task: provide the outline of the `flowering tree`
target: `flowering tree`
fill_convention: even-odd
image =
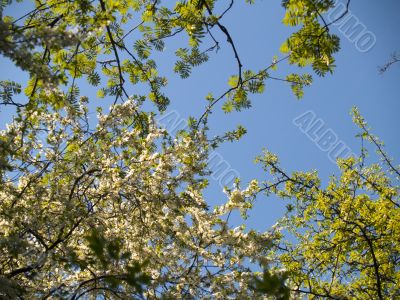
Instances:
[[[242,128],[210,141],[207,135],[207,118],[217,103],[222,101],[225,112],[250,107],[250,93],[262,93],[267,80],[282,80],[288,82],[297,97],[302,97],[304,86],[310,85],[312,78],[310,74],[288,74],[283,79],[269,75],[283,62],[302,67],[310,65],[319,76],[334,71],[334,54],[339,48],[339,39],[329,32],[329,25],[322,16],[334,6],[333,1],[291,0],[281,1],[285,10],[284,23],[298,29],[282,44],[283,57],[272,59],[272,63],[257,70],[245,69],[230,32],[223,24],[223,18],[234,5],[234,0],[222,9],[220,1],[202,0],[167,2],[144,0],[80,0],[76,1],[35,1],[32,10],[19,18],[5,15],[7,1],[2,1],[0,27],[0,53],[31,76],[21,101],[22,84],[5,80],[0,82],[2,105],[16,107],[14,119],[0,135],[0,295],[5,298],[70,299],[93,297],[132,299],[256,299],[270,296],[280,299],[288,298],[290,289],[299,291],[303,284],[300,272],[282,257],[282,263],[294,276],[284,285],[288,274],[273,268],[271,251],[281,235],[277,232],[245,231],[243,227],[231,228],[225,219],[236,208],[245,215],[258,193],[272,189],[252,180],[245,189],[239,189],[239,179],[236,186],[226,189],[228,201],[211,210],[202,194],[208,183],[207,159],[210,149],[222,141],[240,138],[244,132]],[[188,47],[176,49],[175,71],[183,78],[187,78],[194,67],[205,62],[221,45],[216,36],[224,36],[238,70],[230,79],[226,92],[219,96],[207,95],[207,107],[199,118],[188,120],[188,129],[172,137],[154,121],[155,115],[164,112],[170,100],[163,90],[168,80],[158,72],[156,62],[152,57],[154,51],[163,51],[166,40],[175,35],[188,40]],[[111,100],[110,110],[104,111],[98,106],[96,121],[88,120],[96,101],[79,93],[83,78],[98,89],[98,96]],[[248,261],[270,270],[260,279]],[[154,112],[145,112],[141,105],[150,100],[154,105]],[[304,195],[295,191],[296,185],[289,191],[300,201]],[[382,276],[380,294],[386,293]],[[310,187],[309,193],[319,191],[314,187]],[[270,157],[264,164],[271,165]]]
[[[2,175],[3,187],[1,192],[2,268],[4,276],[11,283],[17,283],[25,292],[38,297],[64,297],[79,298],[86,294],[94,294],[121,297],[128,295],[134,297],[205,297],[210,296],[222,298],[229,296],[251,298],[253,293],[247,287],[251,272],[243,264],[243,258],[261,259],[265,254],[272,234],[251,232],[245,234],[240,228],[231,230],[221,216],[231,209],[242,206],[245,202],[236,196],[224,207],[214,212],[209,210],[201,192],[207,185],[204,177],[207,153],[207,141],[204,135],[183,134],[173,141],[167,139],[166,133],[157,128],[150,116],[145,121],[148,129],[145,135],[132,119],[138,108],[132,99],[116,105],[108,115],[99,114],[97,128],[92,132],[88,132],[84,105],[78,110],[65,110],[64,115],[60,112],[37,111],[23,116],[23,121],[15,120],[2,135],[2,143],[13,158],[7,163],[12,172]],[[146,284],[146,289],[142,296],[141,284]],[[164,141],[158,149],[156,140]],[[25,137],[20,134],[26,124]]]

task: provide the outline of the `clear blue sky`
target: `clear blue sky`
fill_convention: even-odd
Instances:
[[[379,1],[375,0],[352,0],[350,8],[353,15],[371,32],[376,36],[376,44],[369,52],[361,53],[336,26],[331,28],[341,39],[342,48],[337,57],[335,73],[324,78],[315,77],[313,85],[305,90],[305,97],[298,102],[285,83],[269,80],[264,94],[252,97],[252,108],[239,113],[226,114],[222,113],[219,105],[210,119],[210,126],[215,134],[230,130],[240,124],[247,128],[248,133],[240,142],[224,144],[218,151],[230,165],[232,169],[237,170],[245,183],[254,178],[262,179],[266,177],[259,166],[254,165],[253,160],[261,152],[264,147],[279,155],[283,166],[288,170],[304,170],[317,169],[322,177],[326,179],[338,169],[328,158],[327,153],[322,151],[293,124],[292,120],[310,109],[344,142],[358,154],[360,143],[354,136],[357,132],[356,127],[352,124],[349,112],[352,106],[356,105],[377,134],[385,142],[387,151],[393,156],[398,165],[400,113],[400,63],[381,76],[376,67],[385,63],[392,52],[400,50],[400,1],[396,0]],[[237,47],[245,68],[261,69],[270,64],[273,56],[279,53],[278,48],[291,31],[280,22],[284,12],[279,1],[258,0],[255,5],[245,5],[242,0],[237,2],[223,20],[223,24],[228,27]],[[230,47],[223,46],[217,55],[213,55],[208,63],[194,70],[191,77],[183,81],[175,74],[171,72],[173,65],[172,56],[180,37],[169,42],[165,53],[157,57],[161,73],[166,74],[170,81],[167,92],[172,101],[168,111],[176,110],[184,118],[190,115],[199,117],[206,103],[204,97],[209,91],[217,95],[226,89],[227,78],[237,70]],[[283,214],[281,199],[260,197],[246,224],[250,227],[265,230]],[[19,80],[27,76],[13,67],[9,61],[0,58],[1,79],[10,79]],[[224,197],[217,182],[212,182],[206,194],[212,203],[220,203]],[[1,128],[10,115],[8,110],[0,111]],[[284,65],[275,73],[283,75],[287,73],[288,68]],[[81,89],[82,94],[94,95],[92,91]],[[236,225],[239,221],[236,215],[232,220]],[[220,40],[224,41],[223,36],[217,34]]]

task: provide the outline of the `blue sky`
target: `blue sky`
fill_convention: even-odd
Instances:
[[[399,85],[400,65],[395,66],[383,75],[379,74],[377,68],[388,60],[391,53],[400,49],[400,19],[398,15],[400,8],[400,1],[364,1],[356,0],[351,2],[349,17],[354,16],[369,31],[375,35],[376,43],[370,50],[364,53],[357,50],[355,44],[342,33],[339,27],[334,26],[330,29],[341,38],[341,50],[336,56],[336,69],[334,73],[323,78],[314,77],[314,84],[306,89],[304,98],[299,101],[292,95],[289,86],[281,82],[268,80],[264,94],[252,97],[252,108],[238,113],[224,114],[218,107],[210,118],[210,126],[215,134],[235,128],[236,124],[242,124],[249,132],[238,142],[225,144],[216,151],[239,173],[244,183],[253,178],[264,179],[266,177],[261,168],[253,163],[253,158],[261,153],[263,147],[279,155],[282,164],[288,171],[317,169],[322,179],[328,180],[330,175],[337,173],[337,167],[329,159],[327,153],[320,150],[292,121],[298,116],[310,110],[319,118],[325,122],[325,128],[331,130],[356,153],[359,153],[360,143],[355,137],[358,131],[352,122],[349,112],[354,105],[358,107],[376,134],[385,142],[387,151],[396,158],[399,147],[400,110]],[[236,44],[245,68],[260,69],[270,63],[273,56],[278,52],[281,43],[291,31],[280,22],[284,12],[280,5],[280,1],[258,1],[255,5],[251,6],[240,3],[236,4],[223,23],[229,28]],[[169,90],[173,100],[170,110],[175,109],[183,116],[192,115],[198,116],[205,104],[204,96],[210,91],[217,95],[226,88],[226,78],[235,72],[236,67],[232,52],[225,46],[209,63],[195,70],[191,78],[183,82],[179,79],[170,82]],[[257,202],[246,223],[250,227],[262,230],[274,223],[283,212],[283,202],[273,197],[260,197]],[[218,184],[214,180],[207,194],[213,202],[220,193]],[[284,65],[278,68],[277,74],[285,74],[290,68]],[[232,219],[239,224],[240,220],[236,217]]]
[[[357,131],[351,120],[349,113],[352,106],[356,105],[369,123],[376,134],[385,142],[387,152],[396,158],[399,149],[400,107],[399,91],[400,63],[381,76],[378,72],[377,67],[384,64],[395,50],[400,51],[400,36],[398,32],[400,25],[400,2],[396,0],[377,1],[353,0],[350,7],[350,16],[356,17],[364,27],[376,37],[376,44],[368,52],[360,52],[357,48],[338,27],[332,25],[331,30],[341,38],[341,50],[336,56],[336,69],[334,73],[323,78],[315,77],[312,86],[306,89],[304,98],[299,101],[292,95],[289,86],[282,82],[268,80],[264,94],[252,97],[252,108],[239,113],[224,114],[218,105],[210,118],[210,125],[212,134],[219,134],[235,128],[237,124],[243,125],[249,132],[238,142],[225,144],[217,150],[231,167],[239,173],[245,183],[254,178],[265,179],[262,169],[253,163],[254,158],[261,153],[262,148],[267,148],[279,156],[283,166],[289,171],[317,169],[324,180],[337,171],[337,167],[329,160],[326,152],[321,151],[292,121],[298,116],[310,110],[319,118],[325,122],[325,127],[335,133],[339,139],[349,146],[357,154],[360,146],[359,140],[354,137]],[[273,56],[278,55],[280,45],[292,31],[281,23],[284,11],[278,1],[258,0],[255,5],[246,5],[239,0],[221,22],[228,27],[238,49],[244,68],[258,70],[270,64]],[[170,78],[166,92],[172,101],[168,111],[176,111],[183,119],[191,115],[199,118],[207,102],[203,98],[210,92],[217,96],[226,89],[228,77],[236,72],[236,66],[232,51],[229,47],[223,45],[218,53],[213,55],[208,63],[195,69],[189,79],[183,80],[171,71],[173,67],[173,53],[182,42],[178,37],[168,41],[165,53],[157,56],[160,72]],[[260,197],[246,222],[250,227],[265,230],[283,214],[282,202],[273,197]],[[1,79],[25,80],[26,75],[14,68],[9,61],[0,58]],[[211,203],[221,203],[224,198],[217,181],[211,181],[210,188],[205,192]],[[9,110],[0,111],[1,128],[10,115]],[[291,68],[282,64],[274,75],[285,75]],[[93,91],[81,89],[82,94],[93,96]],[[222,43],[225,39],[222,35],[216,34]],[[239,219],[235,216],[232,223],[238,223]]]

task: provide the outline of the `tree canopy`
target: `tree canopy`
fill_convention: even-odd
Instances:
[[[289,275],[291,288],[297,294],[311,298],[336,299],[394,299],[400,297],[399,280],[399,265],[400,253],[399,249],[400,231],[399,225],[400,215],[399,187],[400,171],[392,162],[378,138],[372,134],[366,122],[355,108],[353,112],[354,123],[360,127],[360,140],[371,143],[381,161],[371,161],[367,146],[362,146],[360,156],[337,160],[341,176],[333,176],[324,188],[316,172],[296,172],[288,175],[280,165],[277,157],[267,151],[258,161],[273,175],[273,179],[267,182],[263,188],[266,193],[275,193],[280,197],[288,200],[287,212],[278,225],[285,229],[285,233],[277,240],[274,255],[278,266],[283,266]],[[293,238],[283,238],[285,234]]]
[[[29,83],[0,80],[0,105],[15,107],[13,119],[0,134],[0,296],[9,299],[190,299],[286,299],[304,296],[337,299],[370,298],[395,298],[400,295],[396,284],[399,280],[399,170],[392,162],[356,110],[355,121],[362,131],[360,137],[376,146],[384,163],[367,165],[365,161],[367,151],[363,147],[361,156],[338,161],[342,177],[332,179],[326,188],[322,187],[316,173],[300,172],[288,176],[279,165],[276,155],[266,152],[258,160],[275,178],[261,183],[254,179],[243,186],[238,178],[233,186],[224,188],[227,198],[224,204],[211,208],[203,195],[211,172],[208,166],[210,151],[224,141],[239,139],[246,132],[242,127],[213,139],[208,136],[208,117],[220,101],[225,112],[238,111],[251,107],[251,94],[263,93],[266,81],[283,81],[288,83],[296,97],[301,98],[313,75],[322,76],[335,70],[334,55],[339,49],[339,38],[329,31],[330,24],[322,17],[336,5],[332,0],[283,0],[283,23],[295,30],[282,44],[280,57],[274,57],[271,64],[250,71],[243,65],[234,38],[224,23],[224,17],[234,5],[234,1],[199,0],[181,1],[121,0],[34,1],[21,4],[32,9],[21,17],[7,15],[9,0],[1,1],[0,53],[30,75]],[[205,110],[198,116],[189,119],[187,128],[172,136],[154,120],[165,111],[172,100],[163,91],[169,80],[158,71],[155,51],[161,52],[171,37],[180,37],[187,45],[175,49],[176,58],[174,70],[183,79],[190,76],[192,69],[208,60],[224,42],[229,46],[238,71],[229,78],[226,91],[220,95],[207,94]],[[231,226],[228,218],[233,210],[239,210],[245,218],[259,194],[264,192],[289,199],[288,212],[276,227],[264,232]],[[97,96],[110,102],[109,110],[80,92],[83,80],[97,89]],[[285,61],[299,71],[280,78],[272,74]],[[152,112],[142,108],[148,102],[154,103]],[[303,73],[306,66],[315,74]],[[285,238],[286,232],[298,239]],[[245,0],[250,5],[256,1]]]

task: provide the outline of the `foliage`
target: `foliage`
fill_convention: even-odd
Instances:
[[[274,175],[274,180],[266,183],[262,190],[276,194],[289,201],[286,216],[276,225],[282,229],[283,236],[276,245],[274,256],[279,267],[284,269],[288,275],[288,284],[296,296],[314,299],[395,299],[400,297],[400,290],[398,285],[400,273],[398,268],[400,257],[400,209],[399,188],[400,170],[392,162],[384,151],[382,143],[372,134],[365,121],[356,110],[353,110],[354,121],[361,129],[360,138],[373,144],[381,161],[367,165],[368,155],[367,147],[363,147],[359,158],[353,157],[339,160],[340,175],[332,177],[326,187],[322,187],[321,181],[315,172],[296,172],[288,176],[280,166],[276,157],[268,152],[258,160]]]
[[[9,58],[19,67],[29,72],[31,76],[30,84],[25,88],[25,93],[29,98],[27,105],[31,108],[50,105],[56,109],[75,103],[80,92],[76,87],[78,78],[85,77],[91,85],[100,86],[98,95],[115,97],[115,102],[126,100],[130,94],[126,86],[147,86],[143,93],[134,95],[139,99],[149,99],[163,112],[170,101],[163,91],[168,79],[158,73],[156,62],[152,57],[154,51],[163,51],[168,38],[180,35],[188,40],[188,47],[181,47],[176,50],[177,59],[174,70],[183,78],[187,78],[194,67],[206,62],[212,52],[218,50],[221,42],[214,36],[217,31],[226,37],[227,43],[231,48],[239,70],[230,81],[230,90],[221,97],[213,100],[211,106],[229,95],[223,110],[229,111],[233,108],[239,110],[250,106],[249,93],[259,93],[263,91],[266,80],[286,80],[291,84],[296,97],[302,97],[302,87],[311,83],[310,75],[291,74],[287,79],[270,76],[268,72],[276,69],[278,63],[288,59],[291,64],[296,64],[303,67],[311,63],[316,73],[320,75],[333,70],[333,55],[339,48],[337,38],[329,33],[329,26],[321,26],[319,22],[325,23],[322,14],[334,6],[330,1],[319,1],[317,5],[312,1],[283,1],[286,12],[284,23],[291,26],[304,25],[283,44],[282,51],[288,55],[257,72],[249,70],[245,71],[233,38],[228,30],[222,23],[223,16],[233,7],[233,1],[221,14],[213,10],[217,3],[213,0],[202,1],[198,0],[178,1],[173,5],[162,5],[157,1],[125,0],[121,1],[109,0],[93,1],[81,0],[77,1],[56,1],[34,2],[34,9],[18,19],[3,14],[0,23],[0,53]],[[10,1],[6,1],[2,3],[6,9]],[[207,108],[206,115],[211,111]],[[73,89],[74,93],[67,92]],[[251,3],[256,1],[245,1]]]
[[[307,65],[311,65],[314,71],[319,75],[323,75],[328,72],[332,72],[334,67],[334,57],[331,55],[339,50],[339,37],[329,33],[329,27],[335,20],[328,24],[323,17],[323,14],[333,7],[335,1],[329,0],[318,1],[310,0],[284,0],[283,5],[286,9],[286,13],[283,20],[284,24],[292,26],[303,26],[297,31],[291,35],[281,48],[282,52],[290,52],[289,60],[291,64],[296,64],[303,67]],[[338,19],[343,17],[339,15]],[[319,19],[323,20],[321,24]]]
[[[28,73],[30,78],[27,84],[5,80],[0,81],[0,104],[17,108],[12,121],[0,135],[0,295],[8,298],[63,299],[95,298],[126,299],[262,299],[268,297],[287,300],[290,290],[302,287],[305,274],[283,253],[280,258],[287,271],[272,265],[270,250],[281,235],[275,228],[265,232],[230,227],[229,214],[238,209],[244,218],[252,207],[256,195],[262,191],[275,192],[279,184],[267,189],[254,180],[241,190],[238,178],[234,187],[226,187],[227,201],[211,209],[203,195],[210,173],[207,164],[210,151],[224,141],[238,140],[247,131],[242,127],[210,140],[207,135],[207,118],[218,103],[226,113],[251,107],[251,94],[263,93],[267,80],[286,81],[299,99],[303,94],[303,88],[313,82],[310,74],[287,74],[282,79],[271,75],[283,61],[301,67],[311,66],[316,74],[324,75],[334,69],[334,53],[339,50],[339,39],[331,33],[322,15],[334,7],[333,1],[289,0],[282,1],[285,12],[284,23],[297,29],[281,47],[284,57],[274,57],[271,64],[254,71],[245,68],[231,33],[223,23],[223,18],[234,5],[234,0],[220,13],[221,1],[211,0],[176,1],[124,0],[33,1],[31,11],[19,18],[6,15],[10,0],[1,1],[0,54]],[[354,159],[341,162],[344,180],[333,180],[328,190],[322,193],[314,173],[298,173],[294,175],[304,186],[285,177],[286,191],[280,192],[280,196],[294,198],[307,212],[310,221],[318,210],[308,197],[318,195],[321,203],[330,203],[341,211],[342,205],[359,205],[360,212],[354,213],[360,228],[367,229],[373,247],[377,247],[378,274],[389,274],[380,277],[380,292],[384,297],[395,289],[390,282],[396,274],[392,254],[382,252],[383,247],[398,247],[388,239],[399,232],[386,221],[398,218],[388,197],[395,201],[398,189],[389,186],[390,179],[377,166],[357,168]],[[158,71],[155,51],[162,52],[172,36],[188,42],[175,50],[174,71],[183,78],[188,78],[195,67],[208,61],[210,55],[218,50],[224,39],[231,51],[237,70],[228,80],[227,90],[219,96],[208,93],[206,107],[201,117],[189,119],[189,128],[172,137],[154,121],[156,115],[165,111],[170,101],[164,90],[169,80]],[[368,264],[355,283],[373,290],[371,256],[359,230],[354,235],[357,246],[354,261]],[[84,79],[96,89],[98,97],[113,104],[105,112],[101,105],[81,93]],[[384,208],[374,219],[366,210],[380,208],[369,197],[376,192]],[[268,155],[261,160],[279,175],[274,156]],[[324,289],[323,278],[306,278],[315,285],[315,292]],[[357,191],[355,187],[369,191],[364,195],[358,195],[354,204],[349,193]],[[335,272],[334,295],[341,293],[339,272]],[[149,100],[155,104],[152,112],[145,111],[142,104]],[[314,222],[304,223],[297,217],[291,226],[311,226]],[[348,199],[343,203],[329,191],[336,190]],[[314,262],[298,248],[295,253]],[[266,271],[262,274],[254,269],[257,264]],[[91,110],[95,105],[97,113],[96,118]],[[311,246],[318,250],[321,244]],[[342,253],[337,260],[342,263]]]
[[[281,272],[281,274],[277,272],[272,273],[267,270],[266,269],[263,273],[262,279],[255,277],[254,282],[253,289],[263,293],[266,295],[271,296],[277,299],[286,300],[290,298],[290,289],[286,285],[287,276],[286,272]]]
[[[147,118],[148,134],[144,136],[132,117],[138,109],[132,100],[114,106],[109,114],[98,116],[99,123],[94,133],[87,131],[86,107],[66,110],[66,116],[58,112],[37,111],[9,124],[8,130],[1,133],[1,140],[14,139],[8,146],[13,158],[9,161],[14,178],[2,171],[1,210],[1,231],[2,275],[18,284],[29,295],[78,298],[85,294],[103,294],[108,296],[127,295],[140,298],[142,293],[147,298],[163,297],[172,298],[233,297],[250,299],[257,296],[248,287],[252,272],[243,262],[247,259],[257,260],[265,255],[272,238],[272,233],[245,232],[243,228],[231,229],[222,216],[243,203],[236,203],[213,210],[209,209],[201,194],[206,185],[207,138],[202,134],[191,135],[183,134],[174,141],[170,141],[163,130],[157,128],[151,117]],[[18,133],[26,125],[25,137]]]

